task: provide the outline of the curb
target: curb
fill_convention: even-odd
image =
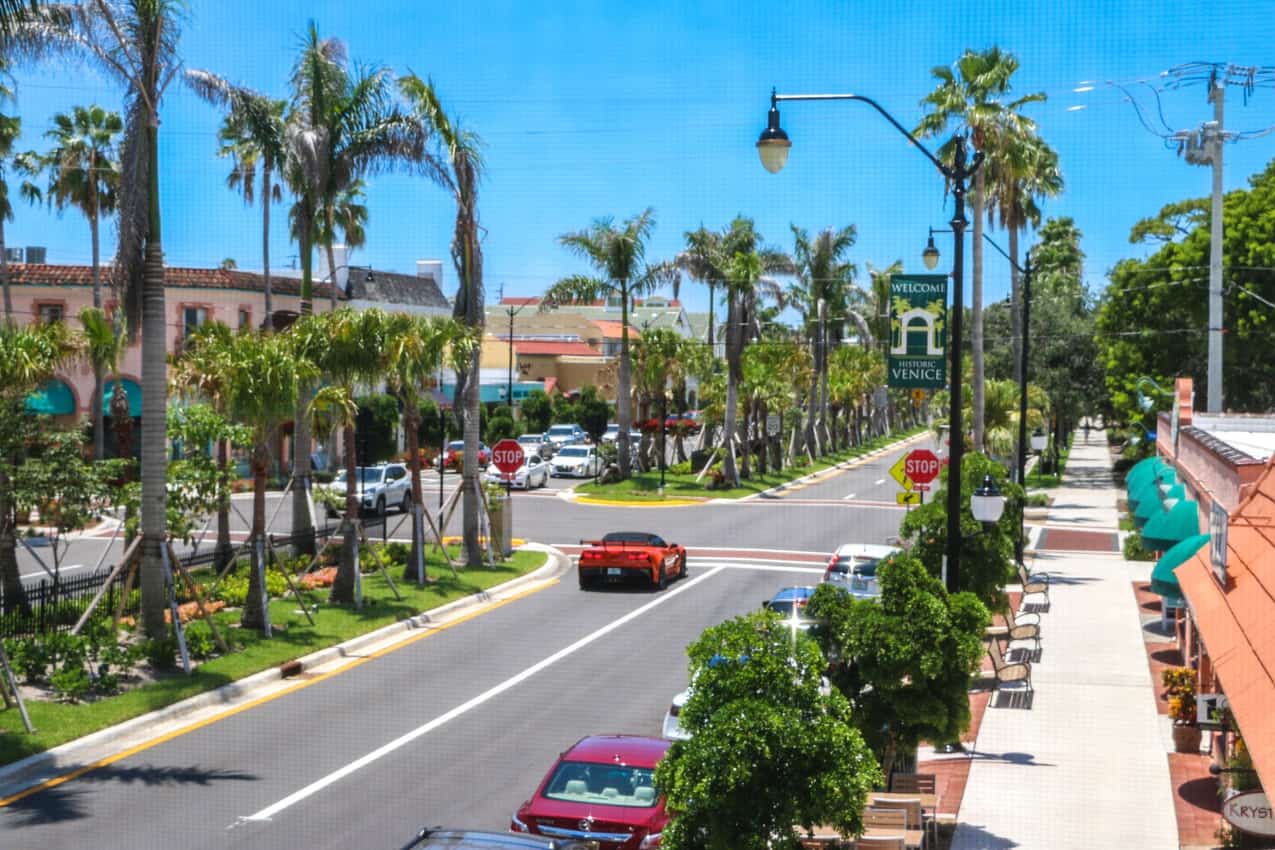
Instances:
[[[833,465],[758,493],[734,501],[745,501],[759,498],[768,495],[774,495],[782,493],[786,490],[805,484],[831,473],[848,469],[880,454],[886,453],[921,438],[931,436],[928,430],[885,445],[859,456]]]
[[[444,616],[488,602],[520,587],[558,576],[571,568],[571,559],[559,550],[542,544],[529,543],[524,548],[547,553],[547,561],[542,567],[504,583],[345,641],[208,691],[0,767],[0,800],[127,749],[119,740],[150,727],[173,722],[204,709],[214,707],[229,709],[248,701],[258,691],[284,680],[282,667],[287,666],[292,677],[338,659],[353,656],[366,647],[432,626]]]

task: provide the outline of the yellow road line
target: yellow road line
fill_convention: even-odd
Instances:
[[[254,699],[210,717],[190,724],[36,785],[0,800],[0,808],[4,808],[29,796],[76,779],[88,773],[250,709],[306,688],[419,641],[557,584],[559,579],[554,578],[520,592],[508,598],[481,606],[474,611],[441,625],[434,627],[367,655],[351,658],[340,667],[267,695]]]

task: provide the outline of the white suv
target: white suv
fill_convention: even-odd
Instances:
[[[560,449],[550,461],[550,472],[553,477],[567,476],[576,477],[594,477],[601,473],[601,460],[594,446],[588,445],[567,445]]]
[[[375,466],[358,467],[354,487],[361,495],[361,507],[365,510],[372,510],[379,516],[384,516],[389,507],[395,507],[406,513],[411,511],[411,491],[410,478],[407,467],[401,463],[389,463]],[[347,491],[347,472],[341,469],[329,488],[343,497]]]
[[[579,424],[558,424],[551,426],[544,436],[546,440],[553,444],[557,448],[586,441],[586,435]]]

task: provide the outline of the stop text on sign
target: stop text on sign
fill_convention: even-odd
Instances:
[[[505,439],[498,442],[492,447],[493,462],[501,472],[512,476],[523,464],[525,457],[522,447],[515,440]]]
[[[914,483],[927,484],[939,476],[940,464],[939,459],[930,450],[921,449],[912,452],[908,455],[905,464],[905,473]]]

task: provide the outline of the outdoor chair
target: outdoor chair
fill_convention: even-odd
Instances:
[[[1029,662],[1007,662],[1002,655],[999,642],[995,639],[988,641],[988,652],[993,664],[993,670],[995,681],[994,692],[998,692],[1003,684],[1023,683],[1028,694],[1035,694],[1030,680],[1031,666]]]
[[[902,808],[884,808],[880,806],[870,805],[863,812],[863,824],[865,828],[882,829],[897,829],[901,834],[907,827],[907,811]]]
[[[856,850],[902,850],[906,850],[904,836],[860,836],[854,843]]]
[[[891,778],[891,791],[897,793],[937,794],[936,785],[936,775],[931,773],[894,773]],[[933,834],[935,840],[937,840],[937,811],[927,811],[923,809],[922,814],[925,828]]]
[[[873,796],[869,794],[869,806],[876,809],[901,811],[905,818],[905,829],[923,830],[923,818],[920,798],[887,799]]]
[[[1030,652],[1020,647],[1019,652],[1026,654],[1031,661],[1038,658],[1041,646],[1041,633],[1038,613],[1016,614],[1011,606],[1005,616],[1006,624],[988,626],[985,630],[985,637],[992,640],[1006,642],[1006,653],[1010,652],[1010,647],[1017,641],[1034,640],[1034,645]]]
[[[1020,562],[1016,566],[1023,597],[1033,594],[1041,594],[1044,598],[1044,607],[1047,611],[1051,604],[1049,596],[1050,586],[1050,575],[1044,572],[1036,573],[1029,573],[1024,565]]]

